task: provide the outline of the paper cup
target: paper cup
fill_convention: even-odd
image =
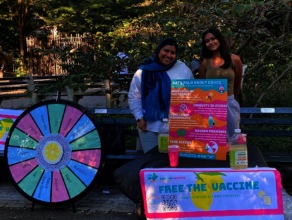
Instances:
[[[172,146],[168,146],[168,152],[169,156],[170,164],[171,167],[175,167],[178,166],[179,152],[179,146],[177,145],[170,145]]]

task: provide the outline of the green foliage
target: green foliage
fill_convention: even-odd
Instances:
[[[140,7],[130,7],[135,3],[144,2],[140,0],[110,0],[106,1],[100,0],[74,1],[76,0],[56,0],[52,1],[44,0],[29,0],[25,1],[9,0],[0,0],[0,46],[2,50],[9,53],[19,60],[21,71],[18,75],[27,74],[24,70],[24,65],[27,64],[27,55],[26,51],[25,38],[29,36],[35,36],[39,39],[46,40],[46,37],[50,29],[57,27],[60,32],[69,34],[76,33],[81,33],[85,32],[94,33],[101,31],[105,33],[113,29],[115,25],[125,19],[138,15],[141,9]]]
[[[144,2],[141,7],[136,7],[127,8],[125,3],[126,10],[134,17],[126,19],[117,12],[115,7],[108,11],[112,16],[115,26],[108,27],[107,33],[103,27],[99,27],[100,31],[92,35],[95,49],[90,52],[95,61],[89,58],[89,54],[62,52],[62,56],[69,56],[74,60],[76,65],[63,66],[70,73],[60,85],[73,85],[84,90],[87,88],[73,83],[82,78],[115,78],[126,65],[130,72],[135,72],[140,64],[147,59],[152,57],[159,42],[166,37],[174,37],[179,43],[179,59],[191,67],[191,62],[194,56],[199,57],[201,52],[201,36],[204,30],[209,27],[218,27],[225,36],[228,44],[233,52],[239,54],[243,63],[247,64],[249,68],[244,78],[243,89],[246,106],[253,106],[261,95],[281,74],[290,64],[291,56],[291,17],[285,22],[287,12],[291,12],[289,4],[279,1],[252,1],[244,0],[222,1],[187,1],[181,2],[173,1]],[[288,106],[283,99],[271,98],[271,94],[278,93],[287,95],[291,94],[290,84],[291,80],[291,71],[288,71],[281,79],[265,96],[259,104],[261,106]],[[122,59],[117,56],[118,52],[124,52],[130,58]],[[100,8],[108,7],[101,3],[96,5],[95,9]],[[86,6],[81,2],[78,6],[79,11]],[[87,16],[91,19],[101,19],[91,17],[91,11]],[[75,28],[79,27],[84,30],[77,22]],[[72,10],[67,10],[68,13],[78,7],[72,7]],[[112,1],[107,4],[114,4]],[[94,3],[89,0],[89,4]],[[282,85],[287,85],[284,89]],[[68,27],[73,26],[69,23]],[[256,67],[249,71],[254,66]]]
[[[200,57],[202,41],[201,37],[204,30],[209,27],[217,27],[223,33],[232,52],[240,55],[242,62],[248,65],[244,78],[243,91],[245,106],[282,107],[290,107],[292,69],[281,75],[292,63],[292,30],[291,1],[283,0],[251,0],[187,0],[182,2],[177,0],[145,1],[124,0],[116,1],[89,0],[85,1],[71,1],[57,0],[31,6],[31,15],[37,15],[41,22],[34,26],[44,29],[56,25],[59,31],[65,33],[78,33],[89,32],[92,36],[92,42],[94,49],[86,53],[81,49],[73,53],[70,48],[50,48],[50,50],[42,50],[41,53],[59,53],[65,59],[69,56],[76,64],[63,65],[69,74],[56,82],[58,83],[39,89],[44,93],[51,90],[58,90],[66,86],[84,91],[87,89],[86,83],[79,83],[80,79],[92,79],[96,78],[111,79],[117,78],[124,67],[128,68],[129,72],[135,72],[140,64],[154,55],[156,47],[163,38],[170,37],[175,38],[179,45],[179,59],[191,67],[191,62],[194,56]],[[0,8],[0,24],[1,45],[14,48],[16,27],[8,13]],[[262,146],[273,142],[273,138],[254,138],[249,137],[252,142]],[[129,59],[121,59],[117,54],[123,51]],[[257,103],[258,99],[264,92],[265,96]],[[278,79],[278,81],[268,90],[269,86]],[[118,92],[113,97],[118,100]],[[6,1],[0,0],[0,5]],[[5,40],[6,35],[10,38]],[[282,129],[291,129],[286,127]]]

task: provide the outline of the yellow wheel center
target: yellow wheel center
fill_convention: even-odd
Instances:
[[[51,164],[55,164],[59,162],[61,159],[63,155],[63,149],[59,143],[55,141],[48,141],[45,145],[43,149],[43,157],[47,163]]]

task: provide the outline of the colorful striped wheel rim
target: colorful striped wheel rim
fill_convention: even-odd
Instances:
[[[83,107],[70,101],[60,100],[48,100],[35,105],[29,108],[19,116],[12,126],[6,140],[4,155],[7,169],[17,190],[24,196],[31,201],[42,205],[51,206],[57,206],[69,204],[81,198],[87,193],[97,180],[103,166],[105,155],[101,142],[99,132],[99,126],[95,121],[92,115]]]

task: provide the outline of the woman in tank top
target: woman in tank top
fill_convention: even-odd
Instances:
[[[223,36],[218,29],[210,28],[205,31],[202,36],[202,52],[200,60],[199,75],[201,79],[228,79],[228,86],[227,121],[227,141],[233,134],[235,129],[239,128],[240,118],[240,107],[238,103],[235,99],[238,95],[240,91],[241,87],[242,73],[242,64],[239,56],[229,53],[229,49]]]

